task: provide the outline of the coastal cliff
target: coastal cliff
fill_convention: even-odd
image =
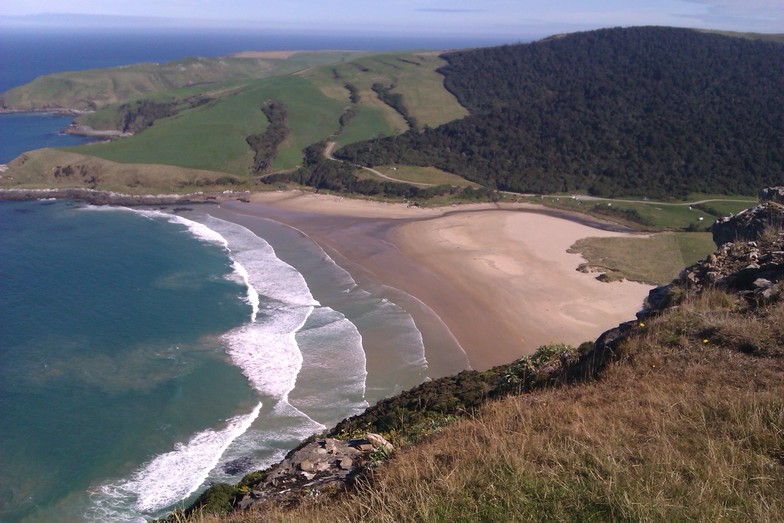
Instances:
[[[288,454],[286,461],[264,472],[250,474],[238,486],[213,486],[186,514],[198,521],[215,521],[209,512],[233,513],[217,517],[227,521],[306,520],[387,521],[424,520],[528,520],[536,514],[573,519],[684,519],[713,520],[727,516],[739,521],[778,520],[784,513],[780,492],[784,483],[784,307],[781,297],[784,278],[784,187],[763,190],[759,206],[713,225],[718,252],[684,270],[670,285],[654,290],[638,319],[624,323],[577,348],[556,344],[543,347],[535,354],[482,373],[473,371],[428,382],[383,401]],[[346,472],[340,457],[321,468],[342,471],[343,479],[315,478],[309,453],[323,454],[369,432],[379,432],[393,443],[368,444],[374,458],[355,461],[356,469]],[[295,490],[271,480],[283,469],[300,482]]]

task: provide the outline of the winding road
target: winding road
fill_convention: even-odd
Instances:
[[[757,199],[728,199],[720,198],[706,199],[689,202],[666,202],[647,200],[636,200],[607,198],[576,194],[572,196],[542,195],[523,193],[517,193],[509,191],[499,191],[505,194],[533,198],[537,197],[554,199],[567,198],[573,197],[580,200],[587,201],[602,201],[624,203],[633,203],[653,205],[674,206],[691,206],[714,202],[723,202],[746,203],[753,205],[757,203]],[[368,171],[381,178],[396,182],[409,184],[424,187],[432,187],[437,184],[431,184],[397,179],[384,174],[377,170],[369,167],[353,164],[356,167]],[[327,141],[326,146],[323,153],[325,158],[332,161],[343,161],[334,157],[333,153],[337,145],[335,141]]]

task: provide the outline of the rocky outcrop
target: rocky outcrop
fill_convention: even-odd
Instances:
[[[755,300],[769,300],[780,295],[780,284],[784,284],[784,232],[779,231],[774,238],[743,242],[726,243],[706,259],[684,270],[678,282],[689,292],[711,287],[721,288]]]
[[[169,205],[185,205],[199,203],[214,203],[220,200],[233,199],[245,200],[237,197],[245,193],[228,192],[218,193],[207,193],[203,192],[186,194],[136,195],[84,188],[42,189],[12,189],[0,189],[0,200],[11,201],[27,201],[53,198],[78,200],[94,205],[148,206]]]
[[[771,202],[777,203],[780,205],[784,205],[784,186],[780,186],[776,187],[771,187],[763,189],[759,194],[759,197],[762,202],[770,201]]]
[[[263,479],[259,482],[237,503],[236,508],[243,510],[270,502],[280,505],[289,506],[300,502],[307,496],[316,496],[341,490],[352,483],[356,476],[365,469],[377,453],[384,457],[395,449],[385,438],[377,434],[369,433],[364,438],[345,441],[332,438],[321,439],[303,446],[290,453],[284,460],[267,471]]]
[[[760,204],[737,214],[717,221],[712,227],[713,239],[717,246],[737,241],[752,241],[758,239],[766,229],[781,229],[784,225],[784,186],[763,189],[759,194]]]
[[[646,301],[646,307],[638,316],[645,317],[677,304],[684,297],[697,294],[708,288],[718,288],[745,297],[751,302],[764,302],[779,298],[784,290],[784,187],[770,187],[760,192],[760,204],[736,215],[717,221],[712,228],[714,241],[719,248],[715,253],[683,270],[678,278],[668,285],[652,289]]]

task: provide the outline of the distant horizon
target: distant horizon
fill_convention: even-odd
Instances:
[[[116,29],[215,30],[230,29],[283,33],[304,32],[311,35],[374,36],[400,38],[440,37],[505,40],[521,37],[540,38],[549,35],[613,27],[660,26],[772,34],[784,33],[784,10],[779,0],[640,0],[631,5],[621,0],[594,0],[588,3],[571,0],[528,0],[524,2],[490,0],[477,4],[462,0],[396,0],[372,5],[354,0],[341,0],[328,4],[306,0],[287,1],[271,0],[262,6],[249,0],[205,0],[195,3],[183,0],[141,0],[131,3],[108,0],[6,0],[0,7],[0,29],[85,30]]]

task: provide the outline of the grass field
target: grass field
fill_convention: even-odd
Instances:
[[[75,147],[70,150],[117,162],[132,163],[164,164],[225,172],[240,175],[247,175],[252,157],[251,151],[244,138],[248,135],[261,132],[266,128],[267,120],[259,108],[263,99],[250,89],[239,94],[225,97],[204,106],[183,112],[173,117],[160,120],[140,134],[108,143]]]
[[[396,129],[390,123],[387,118],[386,112],[380,107],[367,104],[361,104],[355,109],[357,113],[351,120],[348,125],[344,127],[343,132],[333,138],[339,148],[345,145],[356,142],[374,138],[380,136],[389,136],[395,133]]]
[[[282,170],[294,168],[301,163],[304,148],[314,143],[324,140],[339,129],[339,119],[345,104],[327,97],[311,82],[298,76],[282,76],[258,81],[253,90],[263,99],[274,98],[283,102],[288,110],[287,125],[290,131],[288,138],[279,147],[278,153],[272,165],[273,170]]]
[[[443,86],[443,77],[435,70],[446,63],[435,54],[405,53],[368,56],[346,63],[315,68],[302,75],[314,81],[326,96],[349,103],[348,94],[344,84],[350,83],[357,88],[359,95],[358,109],[375,108],[383,114],[386,126],[377,125],[368,137],[402,132],[408,128],[406,122],[396,111],[380,100],[372,88],[373,83],[381,83],[387,86],[396,85],[392,92],[402,94],[405,107],[419,124],[434,127],[464,116],[468,113]],[[350,142],[338,139],[338,143],[342,145]]]
[[[612,219],[614,215],[609,213],[630,210],[636,211],[643,220],[645,225],[653,229],[684,229],[692,226],[698,230],[707,228],[719,217],[737,213],[756,204],[757,200],[756,196],[691,195],[688,202],[629,201],[622,199],[601,200],[597,199],[573,198],[567,195],[538,197],[530,198],[530,201],[583,212],[599,211],[596,214],[605,215]],[[689,203],[703,200],[710,200],[700,206],[715,212],[709,213],[695,205]]]
[[[151,127],[135,136],[105,144],[76,147],[74,151],[124,163],[164,164],[244,175],[249,175],[252,155],[245,139],[248,135],[263,132],[268,122],[258,109],[263,101],[273,98],[285,103],[288,113],[289,135],[281,145],[270,170],[290,170],[301,164],[303,148],[331,137],[340,129],[339,119],[345,108],[352,105],[345,85],[350,82],[360,90],[360,98],[354,106],[355,116],[334,139],[340,145],[404,131],[407,127],[401,115],[379,100],[372,88],[374,82],[397,85],[412,115],[424,124],[435,125],[464,115],[465,111],[443,87],[441,76],[434,71],[443,62],[438,57],[427,55],[390,55],[368,56],[347,63],[355,54],[335,52],[331,55],[339,64],[300,69],[312,62],[326,59],[319,53],[294,55],[277,66],[276,71],[297,70],[297,74],[282,74],[249,82],[243,86],[235,81],[209,87],[208,94],[220,97],[204,106],[184,111],[172,117],[159,120]],[[116,114],[111,107],[84,118],[84,123],[99,128],[110,128],[116,120]],[[192,86],[165,90],[149,95],[151,99],[162,100],[190,96],[206,91]],[[411,175],[431,179],[439,178],[444,181],[420,183],[445,183],[465,185],[465,180],[432,171]]]
[[[301,162],[303,148],[332,134],[338,127],[338,119],[343,107],[339,102],[326,97],[311,83],[297,76],[289,75],[254,81],[241,91],[225,96],[204,106],[185,111],[173,117],[159,120],[151,127],[138,135],[108,143],[75,147],[74,151],[124,163],[145,163],[164,164],[219,171],[240,175],[248,175],[253,154],[245,140],[248,135],[262,132],[267,127],[267,120],[259,108],[264,101],[273,98],[283,102],[288,110],[289,137],[283,142],[273,163],[273,169],[291,169]]]
[[[469,181],[457,175],[432,167],[423,167],[403,165],[396,166],[380,166],[374,167],[374,169],[390,177],[398,180],[416,184],[441,185],[450,185],[464,187],[479,187],[478,184]]]
[[[653,235],[649,237],[627,238],[587,238],[579,240],[570,248],[570,252],[580,253],[587,261],[589,267],[595,271],[605,273],[610,280],[621,278],[656,285],[666,284],[676,277],[683,268],[705,257],[714,251],[715,247],[710,233],[674,233],[668,232]]]
[[[319,51],[296,53],[284,59],[223,57],[217,58],[188,58],[163,64],[146,63],[120,67],[54,74],[41,77],[25,85],[10,90],[3,94],[3,101],[9,109],[26,110],[38,110],[50,108],[67,108],[83,110],[93,110],[128,101],[158,92],[191,86],[203,90],[205,85],[235,80],[248,80],[289,74],[322,64],[338,62],[367,54],[350,51]]]

